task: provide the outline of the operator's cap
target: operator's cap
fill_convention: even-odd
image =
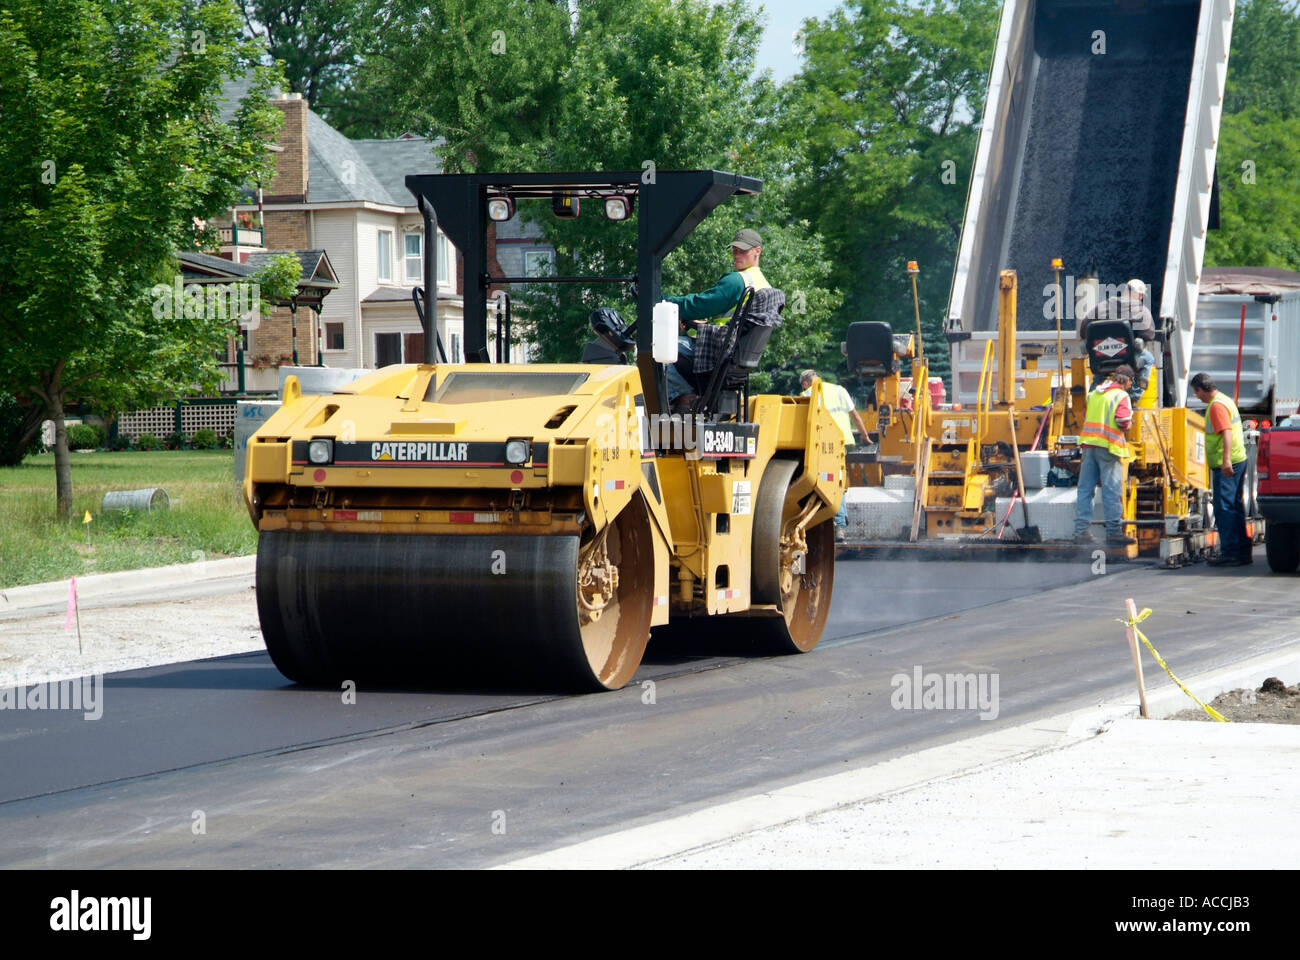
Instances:
[[[1147,286],[1141,279],[1133,278],[1128,281],[1126,285],[1127,291],[1133,296],[1145,296],[1147,290]]]
[[[762,241],[758,232],[750,228],[745,228],[740,230],[736,233],[730,246],[736,248],[746,251],[762,245]]]

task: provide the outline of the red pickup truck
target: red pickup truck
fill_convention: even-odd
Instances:
[[[1280,573],[1294,573],[1300,565],[1300,414],[1289,418],[1283,425],[1261,431],[1257,462],[1258,490],[1258,509],[1266,521],[1265,540],[1267,559],[1271,570]]]

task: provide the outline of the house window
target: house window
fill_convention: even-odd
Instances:
[[[402,333],[376,333],[374,337],[375,347],[375,364],[376,368],[402,363]]]
[[[550,276],[553,272],[553,262],[551,252],[546,250],[532,250],[524,252],[524,275],[530,277]]]
[[[344,333],[345,325],[341,322],[328,322],[324,324],[325,338],[325,350],[340,351],[345,349],[345,338]]]
[[[392,277],[393,235],[391,231],[382,231],[378,231],[378,252],[377,275],[379,281],[391,281]]]
[[[422,279],[422,235],[418,233],[408,233],[404,235],[405,255],[405,272],[407,281],[418,282]]]
[[[443,234],[438,233],[438,284],[449,284],[449,265],[453,256],[452,249],[447,239]]]

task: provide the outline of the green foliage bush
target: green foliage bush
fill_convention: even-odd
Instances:
[[[164,449],[163,442],[151,433],[143,433],[138,438],[136,444],[137,449],[143,451],[156,451]]]
[[[168,450],[177,450],[182,449],[185,445],[185,441],[183,435],[178,432],[174,431],[166,436],[163,441],[164,448]]]
[[[196,449],[207,450],[216,449],[218,445],[218,438],[215,431],[209,428],[201,428],[194,433],[191,439],[191,446]]]
[[[104,445],[105,434],[103,428],[97,425],[83,424],[70,424],[66,428],[68,446],[70,450],[94,450]]]

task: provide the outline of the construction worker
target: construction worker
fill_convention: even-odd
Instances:
[[[1121,365],[1112,372],[1109,378],[1088,394],[1085,423],[1080,435],[1082,458],[1078,478],[1074,543],[1092,543],[1093,538],[1090,531],[1096,487],[1100,484],[1107,534],[1107,546],[1126,546],[1137,542],[1123,533],[1122,481],[1124,461],[1128,455],[1126,432],[1132,420],[1133,410],[1128,392],[1134,380],[1134,371],[1129,365]]]
[[[1205,442],[1206,462],[1211,474],[1215,523],[1220,535],[1220,553],[1208,562],[1212,565],[1241,566],[1252,564],[1252,545],[1247,535],[1243,498],[1247,456],[1241,418],[1235,403],[1218,390],[1215,382],[1208,374],[1201,372],[1191,378],[1190,385],[1198,399],[1207,404]]]
[[[1120,319],[1128,321],[1136,337],[1140,337],[1149,343],[1154,339],[1156,331],[1154,321],[1149,310],[1144,304],[1148,287],[1141,279],[1130,279],[1119,294],[1096,304],[1083,317],[1078,328],[1079,338],[1086,343],[1088,326],[1092,320]]]
[[[687,322],[702,321],[725,323],[743,295],[746,288],[767,289],[771,287],[759,267],[762,250],[761,235],[755,230],[745,227],[736,233],[730,246],[734,270],[726,274],[710,289],[699,293],[665,298],[679,306],[679,317],[684,329]],[[676,412],[688,412],[696,397],[694,389],[675,365],[669,364],[666,371],[668,397]],[[695,339],[683,334],[679,339],[678,363],[690,370],[695,352]]]
[[[822,381],[823,397],[828,410],[843,434],[846,453],[855,446],[854,428],[865,438],[867,434],[867,427],[856,409],[852,397],[842,385]],[[842,498],[839,510],[834,517],[836,543],[846,540],[847,513],[846,499]],[[809,396],[818,377],[816,371],[808,369],[801,372],[800,379],[803,396]]]
[[[1152,352],[1146,348],[1143,338],[1135,338],[1135,348],[1137,352],[1135,380],[1129,390],[1130,400],[1136,405],[1146,391],[1155,362]]]

